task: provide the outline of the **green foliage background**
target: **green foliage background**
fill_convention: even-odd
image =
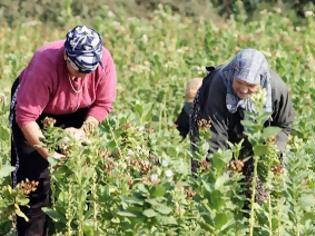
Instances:
[[[92,163],[86,170],[90,179],[79,181],[71,178],[73,173],[65,170],[73,184],[82,188],[94,186],[91,190],[95,199],[94,218],[84,215],[88,220],[75,216],[71,225],[56,224],[56,232],[67,234],[104,235],[102,234],[152,235],[246,235],[248,226],[246,219],[241,217],[242,221],[237,221],[241,201],[236,199],[237,179],[231,181],[221,168],[229,161],[231,153],[217,153],[217,159],[224,161],[212,170],[217,174],[201,176],[196,183],[189,176],[189,163],[190,157],[188,140],[181,141],[173,123],[182,106],[186,82],[193,77],[205,75],[204,66],[226,63],[240,48],[253,47],[263,51],[271,65],[289,85],[296,112],[296,119],[288,147],[288,172],[279,191],[283,204],[281,220],[271,228],[274,235],[314,235],[315,177],[314,155],[315,151],[314,133],[315,129],[313,102],[315,97],[315,44],[314,5],[308,1],[297,1],[295,8],[291,9],[290,1],[283,1],[280,5],[268,0],[262,4],[257,1],[210,1],[115,1],[46,1],[42,0],[18,1],[4,1],[0,3],[1,26],[0,31],[0,100],[1,104],[0,157],[0,187],[8,186],[10,139],[7,119],[10,85],[27,64],[35,50],[46,42],[64,38],[67,30],[77,24],[88,24],[100,32],[104,39],[105,45],[112,53],[118,71],[118,95],[112,114],[101,126],[100,139],[77,156],[86,155],[87,160],[100,160],[100,163]],[[7,191],[0,192],[0,220],[7,219],[3,214],[14,211],[13,203],[23,201],[18,193]],[[257,235],[272,235],[264,229],[268,220],[257,216],[256,227]],[[151,163],[150,172],[131,168],[130,158],[146,163]],[[65,194],[68,182],[55,191],[55,198],[69,199],[69,192]],[[156,185],[142,185],[143,178],[157,175],[162,181]],[[190,186],[198,193],[193,200],[186,199],[184,190]],[[161,166],[153,167],[153,159],[170,161],[168,168]],[[10,221],[1,222],[1,233],[10,231]],[[60,214],[67,213],[66,200],[58,205]],[[96,150],[104,148],[108,154],[104,160]],[[116,163],[111,173],[105,171],[111,161]],[[166,175],[166,170],[173,170],[174,178],[170,181]],[[100,182],[94,180],[93,168],[97,168]],[[69,162],[65,168],[74,168],[79,162]],[[129,176],[136,184],[128,186]],[[61,172],[56,172],[55,179],[61,178]],[[78,212],[77,205],[73,205],[72,212]],[[78,231],[78,225],[83,225],[82,231]],[[205,201],[209,196],[214,202]],[[78,193],[74,191],[74,196],[80,197]],[[221,212],[232,212],[225,215]]]

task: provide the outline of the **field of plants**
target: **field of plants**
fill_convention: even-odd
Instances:
[[[138,18],[114,13],[104,6],[105,15],[93,17],[88,23],[102,34],[105,46],[112,52],[118,75],[118,93],[113,112],[89,138],[89,142],[83,145],[73,140],[63,147],[68,159],[61,162],[51,160],[52,206],[43,210],[51,219],[51,235],[211,235],[219,236],[252,235],[302,236],[315,235],[315,111],[313,107],[315,96],[315,25],[314,12],[309,12],[303,20],[295,22],[278,8],[258,12],[255,20],[246,21],[246,16],[240,13],[227,19],[189,18],[172,12],[167,8],[161,6],[147,18]],[[248,114],[245,124],[246,132],[254,148],[254,176],[261,175],[270,193],[263,205],[255,203],[255,177],[251,183],[252,195],[248,200],[244,193],[243,176],[231,158],[238,158],[240,145],[231,146],[231,150],[220,150],[212,156],[210,163],[203,161],[207,146],[205,139],[201,140],[199,152],[192,156],[189,140],[182,140],[173,123],[183,106],[185,85],[191,78],[205,75],[205,66],[217,65],[227,62],[240,48],[254,47],[264,52],[271,66],[289,86],[296,114],[293,130],[288,142],[283,173],[275,168],[278,164],[277,153],[271,138],[277,130],[273,128],[263,129],[263,121],[267,115],[260,108],[263,103],[261,93],[254,98],[258,109],[257,115]],[[10,131],[8,121],[11,84],[28,62],[34,50],[46,42],[64,38],[67,30],[84,21],[77,16],[67,21],[64,26],[53,26],[36,20],[10,25],[2,24],[0,28],[0,195],[0,235],[14,235],[14,214],[25,217],[18,206],[28,204],[27,194],[32,190],[31,184],[26,182],[13,189],[10,184],[10,174],[13,169],[10,165]],[[59,145],[66,134],[48,124],[45,133],[47,147],[52,149]],[[192,175],[190,169],[191,157],[200,160],[201,165],[197,175]],[[207,131],[202,131],[202,137],[207,136]]]

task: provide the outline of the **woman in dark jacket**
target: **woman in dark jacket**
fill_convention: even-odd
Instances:
[[[250,99],[251,95],[257,92],[260,87],[266,89],[266,102],[264,107],[265,111],[271,114],[270,119],[266,121],[265,126],[276,126],[281,128],[281,132],[276,136],[276,144],[280,152],[284,152],[286,143],[290,132],[290,127],[294,118],[294,113],[287,87],[280,77],[273,71],[269,67],[266,59],[262,53],[254,49],[244,49],[237,53],[236,55],[228,64],[218,67],[207,76],[198,92],[194,101],[194,106],[190,121],[190,136],[193,147],[198,139],[198,121],[202,119],[210,120],[211,124],[210,131],[212,136],[208,142],[209,146],[207,158],[219,149],[224,149],[228,148],[228,141],[232,143],[239,143],[244,137],[244,141],[241,156],[246,157],[252,154],[251,146],[243,133],[243,128],[241,121],[244,117],[244,110],[254,112],[254,105]],[[196,170],[195,161],[191,169]]]

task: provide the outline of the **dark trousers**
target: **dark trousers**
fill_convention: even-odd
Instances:
[[[26,140],[21,130],[15,120],[15,106],[12,104],[10,111],[13,119],[11,119],[12,132],[11,147],[11,165],[16,167],[16,168],[12,175],[13,185],[18,183],[27,178],[31,181],[33,180],[39,182],[37,190],[29,194],[29,207],[20,206],[22,210],[29,219],[28,223],[22,217],[17,217],[17,230],[19,236],[37,236],[48,235],[48,218],[41,209],[41,207],[49,206],[50,202],[50,175],[48,167],[49,165],[48,161],[43,158]],[[36,121],[42,129],[42,121],[46,116],[56,119],[56,124],[54,126],[64,128],[71,127],[80,128],[86,117],[88,108],[84,108],[70,114],[57,115],[42,114]],[[11,95],[12,93],[11,104],[16,102],[12,98],[19,84],[19,79],[17,79],[12,86]],[[29,96],[36,96],[35,93]]]

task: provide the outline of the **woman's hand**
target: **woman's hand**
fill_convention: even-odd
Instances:
[[[54,159],[59,160],[60,160],[64,158],[66,157],[62,154],[57,152],[55,152],[51,155]]]
[[[92,135],[99,124],[98,120],[95,118],[91,116],[88,116],[87,119],[86,119],[81,127],[81,128],[85,133],[88,136]]]
[[[65,131],[76,140],[78,141],[82,141],[86,139],[86,137],[85,133],[82,129],[78,129],[73,127],[68,127],[70,128],[66,128]]]

